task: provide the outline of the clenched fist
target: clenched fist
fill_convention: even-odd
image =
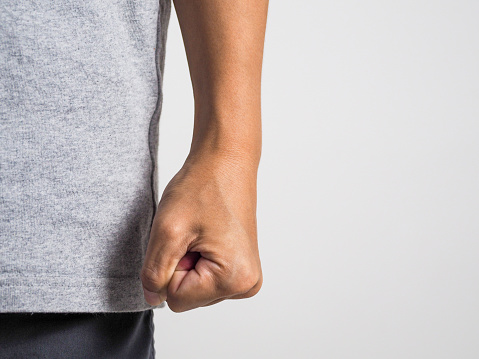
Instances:
[[[226,299],[238,299],[251,297],[259,291],[262,284],[262,273],[257,241],[256,206],[256,189],[257,167],[236,156],[204,155],[189,156],[180,170],[167,185],[160,200],[152,226],[150,238],[141,274],[145,299],[152,305],[157,305],[166,300],[170,309],[175,312],[181,312],[217,303]]]

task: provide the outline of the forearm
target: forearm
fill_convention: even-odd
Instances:
[[[226,155],[242,158],[254,165],[258,165],[261,152],[261,75],[268,0],[173,0],[181,29],[190,71],[195,103],[194,126],[190,155],[203,154]]]
[[[157,208],[141,274],[146,299],[152,306],[166,300],[173,311],[180,312],[217,303],[227,299],[243,299],[256,295],[262,285],[262,272],[257,240],[256,209],[256,177],[261,151],[261,72],[267,8],[267,0],[173,0],[183,36],[190,71],[195,103],[193,138],[189,155],[182,167],[166,186]]]

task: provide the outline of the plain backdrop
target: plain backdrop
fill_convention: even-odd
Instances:
[[[166,308],[155,309],[155,346],[158,358],[368,358],[430,358],[479,359],[479,2],[462,0],[344,1],[271,1],[269,8],[264,57],[262,99],[263,148],[258,180],[258,236],[264,279],[261,291],[252,298],[227,302],[178,314]],[[193,99],[185,52],[173,5],[168,35],[164,82],[164,104],[160,124],[159,167],[161,192],[188,155],[193,127]]]

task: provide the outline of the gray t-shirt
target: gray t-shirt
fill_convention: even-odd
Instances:
[[[157,186],[158,128],[162,102],[162,83],[167,29],[171,10],[170,0],[59,0],[1,0],[0,5],[0,312],[131,312],[155,308],[144,300],[140,275],[158,199]]]

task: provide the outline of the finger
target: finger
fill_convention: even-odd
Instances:
[[[226,298],[221,298],[213,301],[209,303],[202,306],[203,307],[205,307],[213,305],[223,301],[227,299],[229,299],[229,297],[224,297]]]
[[[145,258],[141,272],[141,278],[144,291],[145,300],[151,305],[158,305],[167,299],[167,289],[176,267],[186,253],[187,246],[183,238],[183,233],[176,227],[171,224],[167,225],[164,222],[154,221],[151,231],[150,239],[145,256]]]
[[[182,312],[202,306],[224,296],[220,291],[215,280],[218,270],[217,265],[210,260],[201,256],[196,263],[195,267],[188,271],[184,270],[175,271],[168,287],[167,302],[170,309],[175,312]]]
[[[258,282],[257,282],[255,286],[245,293],[229,296],[223,297],[215,300],[207,304],[203,305],[203,307],[204,307],[216,304],[225,300],[232,299],[242,299],[249,298],[257,294],[261,288],[262,284],[262,276]]]
[[[201,256],[202,255],[198,252],[187,252],[185,256],[180,260],[175,270],[176,271],[188,271],[194,268],[196,264]]]
[[[194,268],[197,262],[201,256],[200,253],[196,252],[187,252],[185,256],[180,260],[175,270],[176,275],[175,276],[175,282],[180,283],[182,282],[184,278],[188,273],[188,272]]]
[[[242,299],[249,298],[257,294],[261,288],[262,286],[263,279],[262,276],[261,276],[257,283],[249,290],[245,293],[238,294],[230,297],[227,299]]]

